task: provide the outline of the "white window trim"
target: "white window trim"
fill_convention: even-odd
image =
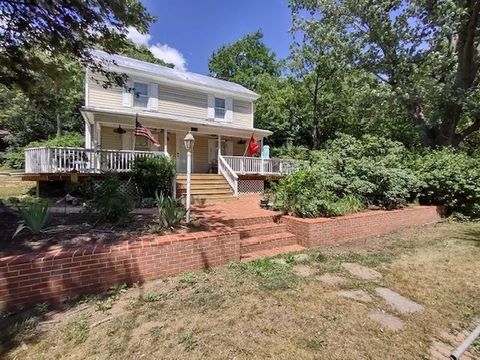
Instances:
[[[221,121],[226,121],[226,116],[227,108],[226,110],[227,99],[222,97],[214,96],[214,105],[213,103],[214,111],[214,116],[216,120]],[[217,107],[216,104],[216,99],[223,100],[224,104],[223,108]],[[222,109],[224,113],[224,116],[222,117],[216,117],[217,109]]]
[[[222,95],[216,94],[208,94],[208,119],[218,122],[229,123],[233,122],[233,98],[226,97]],[[215,116],[215,100],[216,98],[225,100],[225,106],[224,108],[225,114],[223,118]]]

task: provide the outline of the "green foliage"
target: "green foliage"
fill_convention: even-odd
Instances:
[[[241,39],[227,46],[222,47],[213,53],[209,61],[209,71],[215,77],[226,80],[235,82],[245,86],[250,89],[255,90],[257,86],[257,77],[264,74],[267,74],[278,77],[280,74],[280,64],[275,60],[276,55],[262,42],[263,34],[259,29],[256,33],[246,35]]]
[[[180,224],[183,220],[185,216],[186,211],[176,199],[172,198],[161,193],[156,192],[156,201],[158,209],[158,224],[159,228],[163,230],[172,229]]]
[[[273,188],[273,200],[274,206],[286,212],[302,217],[335,216],[360,211],[369,205],[375,205],[387,208],[396,208],[415,198],[421,183],[413,171],[405,167],[402,162],[406,150],[401,144],[387,139],[371,136],[364,136],[359,140],[347,135],[339,135],[337,139],[327,143],[322,150],[311,152],[306,154],[311,162],[311,167],[303,169],[281,179],[279,183]]]
[[[446,149],[424,152],[412,155],[409,163],[414,167],[419,177],[423,182],[421,189],[419,198],[422,203],[433,204],[440,204],[448,206],[449,212],[456,212],[471,217],[480,217],[480,158],[470,156],[465,153],[446,148]]]
[[[50,216],[48,209],[48,203],[44,201],[38,201],[36,202],[32,202],[24,205],[18,206],[18,210],[23,220],[23,221],[17,228],[13,236],[14,238],[23,231],[26,230],[30,231],[33,234],[38,234],[44,227],[48,221]]]
[[[144,197],[153,197],[157,191],[167,195],[171,194],[172,182],[173,178],[175,175],[175,164],[173,160],[165,156],[155,156],[157,157],[145,158],[136,158],[133,164],[132,173],[133,179],[143,196]]]
[[[100,187],[95,192],[93,198],[89,203],[86,210],[88,214],[93,215],[99,220],[103,220],[125,224],[130,217],[130,213],[133,207],[132,200],[124,193],[119,189],[120,181],[118,174],[112,173],[106,174]]]

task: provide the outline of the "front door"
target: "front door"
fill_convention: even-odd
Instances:
[[[187,171],[187,152],[184,145],[184,138],[186,134],[186,132],[177,132],[176,135],[176,169],[178,173],[186,173]],[[193,151],[192,152],[192,172],[194,172]]]

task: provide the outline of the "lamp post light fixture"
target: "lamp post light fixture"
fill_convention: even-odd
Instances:
[[[193,136],[190,131],[186,135],[184,139],[184,144],[187,151],[187,180],[186,203],[186,222],[189,223],[190,221],[191,195],[191,152],[193,149],[195,140]]]

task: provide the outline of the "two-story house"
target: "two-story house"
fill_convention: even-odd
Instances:
[[[238,84],[198,74],[178,70],[126,57],[94,50],[92,54],[106,69],[128,75],[125,86],[104,87],[104,78],[87,68],[85,79],[85,104],[80,110],[85,122],[85,149],[51,148],[26,149],[26,173],[39,175],[76,173],[85,174],[100,173],[106,171],[129,172],[135,157],[164,155],[174,158],[176,162],[178,183],[182,184],[186,170],[186,152],[183,140],[189,130],[194,136],[195,140],[192,156],[192,170],[199,192],[208,193],[208,181],[219,186],[210,187],[211,198],[224,198],[228,187],[229,196],[247,192],[258,192],[263,190],[263,181],[266,175],[279,175],[292,169],[292,162],[259,157],[244,156],[251,135],[262,146],[264,138],[270,135],[272,131],[257,129],[253,126],[255,102],[259,95]],[[155,146],[144,137],[134,136],[136,120],[151,131],[159,146]]]

